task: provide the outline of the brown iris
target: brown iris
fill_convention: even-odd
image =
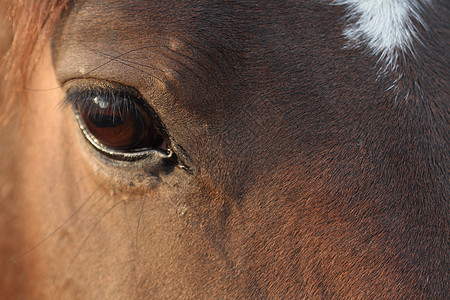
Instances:
[[[164,139],[158,132],[152,121],[151,115],[141,106],[125,98],[120,99],[120,103],[111,103],[100,96],[96,96],[84,104],[82,107],[78,106],[79,116],[89,134],[101,145],[114,150],[131,151],[135,151],[152,148],[163,149]]]

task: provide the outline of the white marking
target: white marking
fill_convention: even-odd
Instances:
[[[344,30],[344,34],[349,41],[350,46],[357,47],[365,44],[371,49],[374,54],[379,56],[379,60],[384,63],[386,67],[390,67],[395,69],[399,53],[403,53],[407,51],[414,55],[413,41],[420,41],[417,29],[413,23],[415,21],[426,27],[420,15],[423,11],[423,6],[430,4],[431,0],[333,0],[336,5],[346,5],[348,9],[348,23]]]

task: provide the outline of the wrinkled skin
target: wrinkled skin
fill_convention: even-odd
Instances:
[[[3,193],[9,226],[6,271],[10,286],[4,293],[28,299],[283,298],[446,298],[448,279],[448,176],[448,97],[439,80],[448,77],[448,69],[433,57],[439,53],[438,33],[430,36],[425,65],[409,59],[400,68],[422,78],[421,97],[412,95],[404,102],[411,78],[404,76],[398,96],[387,90],[398,74],[377,75],[375,57],[360,49],[344,48],[342,8],[309,1],[273,3],[247,1],[241,4],[186,1],[83,1],[72,3],[58,25],[35,70],[28,103],[20,113],[27,117],[19,138],[7,141],[14,146],[2,168],[10,170]],[[118,163],[101,155],[84,139],[71,109],[61,105],[67,85],[77,80],[118,82],[137,89],[159,116],[169,136],[180,165],[163,165],[152,160]],[[429,25],[439,27],[446,16],[444,8]]]

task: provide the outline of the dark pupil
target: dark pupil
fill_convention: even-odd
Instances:
[[[92,100],[84,107],[79,107],[80,116],[86,128],[92,136],[101,144],[109,148],[116,150],[136,150],[148,148],[157,148],[162,144],[163,140],[162,136],[158,134],[150,116],[143,108],[126,99],[125,98],[120,105],[112,106],[105,102],[97,103]]]

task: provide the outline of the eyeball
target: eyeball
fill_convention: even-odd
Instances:
[[[164,142],[164,138],[159,134],[149,115],[143,107],[125,98],[121,99],[113,103],[107,101],[101,96],[96,96],[76,108],[79,114],[79,119],[83,124],[89,135],[100,144],[113,150],[134,152],[146,149],[154,149],[167,150]]]
[[[156,114],[134,90],[107,85],[91,87],[84,85],[68,88],[66,102],[73,106],[81,131],[94,148],[110,158],[118,160],[138,160],[150,156],[164,158],[170,158],[173,154],[169,147],[169,141]]]

